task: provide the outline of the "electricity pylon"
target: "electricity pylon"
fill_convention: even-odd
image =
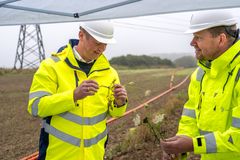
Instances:
[[[41,61],[45,59],[45,52],[43,44],[41,31],[40,29],[40,25],[36,24],[34,25],[21,25],[20,28],[18,43],[16,53],[15,61],[14,65],[14,69],[33,68],[37,68],[39,65]]]

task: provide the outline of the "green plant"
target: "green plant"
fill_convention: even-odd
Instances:
[[[143,120],[143,124],[146,124],[147,125],[154,136],[155,138],[155,143],[157,140],[159,144],[161,140],[164,140],[164,135],[165,137],[164,133],[166,132],[161,131],[161,124],[164,118],[164,114],[157,114],[159,115],[155,115],[155,116],[151,122],[148,117],[145,117]]]

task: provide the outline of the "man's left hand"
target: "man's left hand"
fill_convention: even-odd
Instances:
[[[125,104],[127,99],[127,92],[125,88],[121,85],[119,84],[115,84],[114,87],[114,91],[113,89],[115,99],[115,103],[117,106],[121,106]]]

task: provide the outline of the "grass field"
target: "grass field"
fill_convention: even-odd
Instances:
[[[0,69],[0,105],[1,103],[0,112],[0,131],[1,135],[0,144],[1,148],[0,155],[0,159],[5,160],[20,159],[38,150],[38,144],[39,133],[41,126],[41,119],[31,117],[27,112],[28,93],[31,83],[34,71],[33,70],[13,71],[5,69]],[[142,119],[146,115],[153,115],[158,112],[164,112],[168,114],[172,114],[174,110],[173,109],[176,105],[181,106],[186,100],[186,93],[187,83],[179,90],[173,92],[175,93],[170,94],[165,98],[157,101],[152,104],[149,104],[149,108],[135,113],[126,118],[123,118],[110,125],[109,146],[108,144],[106,159],[124,159],[124,156],[131,157],[131,155],[138,154],[141,158],[141,154],[147,154],[145,146],[138,146],[138,148],[131,147],[132,143],[120,145],[122,144],[119,142],[124,142],[128,134],[129,128],[135,127],[132,120],[138,112]],[[119,70],[119,73],[122,84],[127,88],[129,99],[129,105],[128,109],[135,107],[150,98],[155,96],[169,88],[170,79],[172,74],[175,74],[174,84],[176,84],[182,80],[187,75],[192,73],[193,69],[142,69],[140,70]],[[145,159],[153,159],[157,156],[160,160],[161,153],[159,151],[155,152],[150,150],[149,153],[157,155],[146,155],[151,157]],[[150,148],[156,149],[156,145],[150,135],[149,142]],[[172,128],[168,128],[170,134],[175,134],[176,126]],[[176,122],[177,125],[177,118],[170,118]],[[176,99],[181,99],[181,102],[180,102]]]

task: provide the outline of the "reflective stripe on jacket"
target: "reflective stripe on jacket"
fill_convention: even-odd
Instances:
[[[78,65],[76,60],[72,51],[73,44],[79,43],[77,41],[71,41],[63,50],[56,54],[52,54],[52,57],[43,61],[34,76],[31,88],[30,89],[28,111],[34,116],[43,117],[43,122],[40,140],[40,144],[39,157],[43,159],[48,159],[53,160],[57,159],[78,160],[98,160],[103,159],[104,153],[104,147],[107,137],[106,117],[109,114],[114,117],[122,116],[126,109],[126,104],[120,108],[114,107],[113,99],[112,86],[116,83],[120,83],[117,72],[111,67],[107,59],[102,55],[96,60],[88,75],[85,74]],[[99,88],[95,95],[86,97],[85,98],[74,103],[73,96],[74,89],[84,81],[89,79],[97,81]]]
[[[192,74],[188,92],[189,96],[189,99],[184,106],[182,116],[179,124],[178,135],[186,135],[193,138],[194,149],[194,153],[201,154],[202,160],[240,160],[240,84],[239,80],[240,76],[240,40],[219,57],[211,62],[198,62],[199,68]]]

